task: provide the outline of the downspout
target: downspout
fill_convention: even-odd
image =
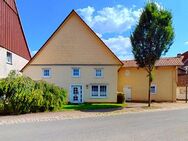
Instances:
[[[174,76],[173,73],[173,69],[172,72],[172,102],[174,102],[173,99],[174,98],[173,95],[174,92],[173,89],[174,86],[173,85]]]
[[[177,84],[177,67],[175,66],[175,71],[172,71],[172,78],[174,78],[174,79],[172,79],[172,102],[174,102],[174,93],[176,93],[176,89],[175,92],[174,91],[175,88],[174,88],[175,86],[174,86],[174,80],[176,85]],[[174,74],[174,73],[176,73]],[[174,75],[175,75],[175,76]],[[175,78],[174,77],[175,77]]]

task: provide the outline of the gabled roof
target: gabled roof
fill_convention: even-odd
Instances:
[[[159,59],[161,60],[156,61],[156,62],[155,66],[157,67],[161,67],[164,66],[162,67],[167,66],[179,66],[183,65],[182,60],[182,58],[176,57],[168,57],[164,58]],[[125,63],[124,64],[123,67],[138,67],[138,66],[135,60],[126,60],[121,62]]]
[[[0,46],[22,57],[26,59],[26,60],[30,60],[31,57],[26,40],[24,34],[21,23],[16,6],[15,0],[0,0]]]
[[[85,26],[86,24],[86,26],[95,36],[96,37],[97,37],[99,41],[103,44],[114,58],[118,61],[120,65],[124,65],[123,64],[119,59],[107,46],[97,35],[83,20],[76,12],[75,10],[72,10],[70,13],[65,19],[54,32],[44,44],[39,50],[32,58],[24,67],[21,71],[22,71],[36,58],[40,52],[44,49],[46,45],[53,37],[54,35],[55,37],[56,32],[62,27],[72,14],[74,14],[82,21]]]

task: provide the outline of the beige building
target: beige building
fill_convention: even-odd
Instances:
[[[86,24],[77,14],[74,10],[69,15],[58,28],[43,46],[23,69],[23,74],[30,77],[35,80],[44,80],[57,85],[64,88],[68,91],[69,97],[69,101],[73,103],[92,102],[116,102],[116,98],[118,75],[118,71],[122,64],[122,63],[101,40]]]
[[[153,72],[154,80],[151,85],[150,92],[151,90],[151,100],[154,101],[168,101],[172,102],[176,101],[176,92],[178,79],[177,72],[177,66],[183,65],[182,64],[182,60],[181,58],[173,57],[169,58],[163,58],[157,61],[155,65],[155,68]],[[128,61],[123,61],[124,65],[122,67],[119,72],[118,79],[118,91],[126,93],[126,97],[127,101],[147,101],[148,99],[148,84],[149,84],[146,70],[139,68],[135,61],[131,60],[126,60]]]
[[[35,80],[44,80],[64,88],[69,92],[68,100],[73,103],[94,102],[117,102],[117,91],[126,93],[127,100],[142,101],[146,101],[147,97],[148,81],[146,77],[146,72],[142,69],[138,68],[135,61],[120,61],[103,42],[89,27],[79,16],[75,11],[72,11],[58,28],[22,70],[23,74],[30,77]],[[181,58],[167,58],[159,60],[154,72],[156,76],[151,88],[152,96],[152,100],[159,101],[176,101],[176,96],[177,66],[181,64]]]

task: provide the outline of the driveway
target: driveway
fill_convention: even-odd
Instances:
[[[44,122],[40,121],[40,122],[23,123],[8,125],[0,125],[0,141],[43,141],[41,140],[49,141],[169,141],[188,141],[188,109],[178,109],[180,110],[158,111],[152,112],[132,113],[120,115],[113,116],[95,117],[76,119],[59,120]]]

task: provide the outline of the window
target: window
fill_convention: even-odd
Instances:
[[[97,97],[98,95],[98,86],[92,86],[92,96]]]
[[[92,85],[91,88],[91,96],[95,98],[100,98],[108,96],[107,95],[107,86],[105,85]]]
[[[98,77],[102,77],[102,69],[95,69],[95,76]]]
[[[151,95],[152,94],[156,94],[156,85],[151,85],[150,90]]]
[[[47,78],[51,76],[51,70],[49,69],[43,69],[43,77]]]
[[[7,62],[8,64],[12,64],[12,53],[8,52],[7,53]]]
[[[78,68],[73,68],[72,71],[72,76],[75,77],[80,77],[80,69]]]
[[[106,92],[107,92],[106,86],[100,86],[100,96],[106,96]]]

